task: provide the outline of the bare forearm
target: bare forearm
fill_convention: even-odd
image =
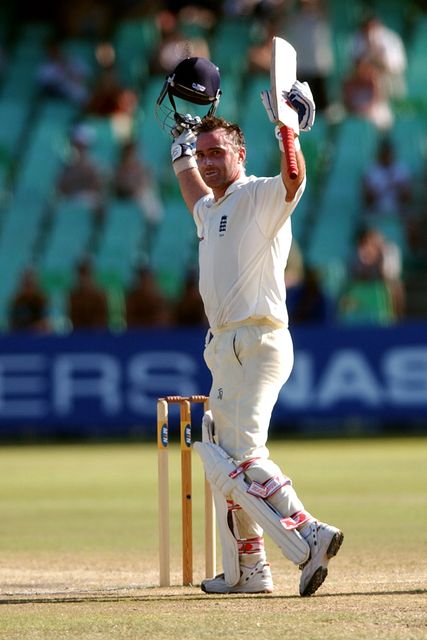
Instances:
[[[295,179],[289,178],[286,157],[285,153],[282,153],[281,164],[281,173],[283,182],[287,192],[286,199],[287,203],[293,200],[298,189],[302,183],[305,177],[306,169],[305,160],[302,151],[298,150],[296,153],[296,157],[298,169],[298,174]]]
[[[192,214],[195,204],[204,196],[209,194],[210,190],[203,181],[197,168],[190,168],[190,169],[180,172],[177,176],[178,181],[183,199],[190,213]]]

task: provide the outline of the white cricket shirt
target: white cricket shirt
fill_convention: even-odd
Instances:
[[[274,177],[260,178],[253,176],[244,176],[230,186],[223,197],[215,203],[213,196],[205,196],[196,203],[193,213],[199,239],[200,292],[211,329],[215,330],[231,323],[267,318],[275,324],[288,326],[284,274],[292,239],[290,215],[296,206],[305,188],[305,179],[300,187],[293,201],[289,203],[285,202],[286,190],[279,175]]]

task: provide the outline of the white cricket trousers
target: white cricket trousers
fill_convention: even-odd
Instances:
[[[293,365],[293,346],[291,337],[287,328],[273,328],[268,325],[241,325],[209,336],[204,353],[205,361],[212,374],[212,386],[210,394],[210,405],[213,415],[218,443],[236,462],[255,457],[267,458],[270,454],[266,445],[272,411],[282,387],[290,375]]]
[[[206,345],[204,356],[212,375],[212,386],[210,394],[210,403],[219,445],[237,462],[252,458],[269,458],[269,451],[266,445],[272,411],[282,387],[290,375],[293,365],[293,344],[288,328],[275,329],[267,325],[243,325],[214,335]],[[260,552],[245,560],[245,555],[240,556],[240,563],[255,563],[266,558],[262,539],[263,529],[250,515],[240,509],[232,512],[234,534],[238,540],[260,540]],[[284,518],[305,509],[291,485],[286,484],[269,499]],[[259,459],[258,464],[263,468],[263,462]]]

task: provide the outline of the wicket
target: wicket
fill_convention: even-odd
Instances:
[[[208,408],[208,397],[199,395],[192,396],[166,396],[157,400],[157,431],[158,463],[159,551],[160,586],[170,586],[170,538],[169,515],[169,464],[168,455],[169,433],[169,404],[179,404],[180,412],[181,489],[182,498],[182,585],[191,585],[193,580],[192,507],[192,478],[191,455],[192,444],[191,427],[191,404],[198,403],[203,403],[205,412]],[[205,569],[206,577],[214,577],[216,568],[216,536],[214,503],[209,483],[205,479],[204,491],[205,501]]]

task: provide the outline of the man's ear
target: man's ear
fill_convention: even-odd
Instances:
[[[239,161],[243,164],[245,163],[246,157],[246,148],[244,147],[240,147],[239,150]]]

